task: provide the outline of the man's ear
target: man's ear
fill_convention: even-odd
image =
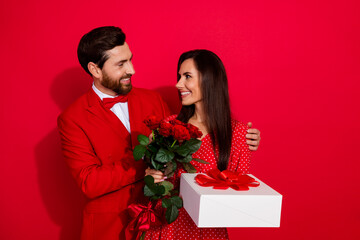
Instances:
[[[102,76],[102,72],[100,68],[99,69],[98,65],[92,62],[89,62],[87,66],[89,71],[93,76],[94,77],[100,79]]]

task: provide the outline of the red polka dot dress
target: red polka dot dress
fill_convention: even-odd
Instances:
[[[198,228],[193,221],[184,208],[180,208],[177,220],[170,224],[165,224],[162,226],[153,228],[146,232],[145,240],[150,240],[159,239],[166,240],[176,240],[180,239],[187,240],[228,239],[228,236],[226,228]],[[228,170],[244,173],[249,173],[249,166],[251,153],[246,142],[246,130],[249,128],[244,124],[236,120],[232,119],[232,143],[230,157],[228,166]],[[202,143],[200,148],[197,152],[193,154],[193,158],[198,158],[204,160],[211,164],[205,164],[194,161],[191,162],[195,167],[199,173],[205,173],[210,170],[217,167],[217,165],[213,149],[210,135],[208,134],[202,139]],[[179,187],[180,177],[181,173],[185,172],[184,170],[180,169],[176,175],[172,179],[175,186]]]

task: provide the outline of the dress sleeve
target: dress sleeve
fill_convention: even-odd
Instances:
[[[233,133],[232,140],[231,155],[228,169],[232,171],[243,173],[249,173],[250,159],[252,154],[246,142],[246,137],[248,126],[245,124],[241,122],[234,120],[232,120],[232,125]]]
[[[169,116],[163,120],[166,122],[169,122],[177,118],[178,115],[176,114]]]

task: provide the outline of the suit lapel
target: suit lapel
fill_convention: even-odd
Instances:
[[[143,116],[143,112],[141,104],[137,95],[137,93],[136,88],[133,88],[129,94],[128,97],[128,104],[130,123],[131,131],[131,135],[132,149],[137,145],[139,144],[137,137],[140,134],[144,134],[144,135],[148,134],[148,130],[145,126],[143,122],[143,121],[146,116]]]
[[[121,137],[125,139],[129,134],[129,133],[125,127],[116,115],[110,110],[104,107],[102,101],[92,89],[88,92],[88,111],[91,113],[95,116],[99,118],[106,124],[117,134]]]

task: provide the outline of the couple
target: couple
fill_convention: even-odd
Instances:
[[[83,225],[81,238],[99,240],[125,239],[124,231],[130,220],[126,210],[129,205],[135,202],[146,202],[143,196],[143,179],[145,174],[152,174],[157,181],[163,180],[163,173],[146,169],[145,162],[133,160],[132,150],[138,143],[137,138],[138,134],[150,135],[150,131],[142,121],[148,116],[154,115],[161,119],[170,115],[167,105],[158,94],[153,91],[132,87],[131,78],[135,71],[131,61],[133,56],[125,39],[125,35],[119,27],[99,27],[82,36],[78,48],[78,58],[81,65],[87,73],[91,75],[94,81],[91,90],[82,96],[61,114],[58,119],[58,126],[61,138],[62,150],[71,172],[77,183],[89,200],[83,211]],[[178,82],[176,86],[179,90],[183,106],[177,118],[182,121],[191,123],[196,126],[204,133],[202,147],[193,155],[211,163],[207,165],[194,163],[199,172],[205,172],[211,168],[227,169],[248,173],[250,150],[256,150],[260,140],[260,132],[255,129],[247,130],[247,126],[231,118],[230,113],[226,74],[222,62],[214,53],[204,50],[194,50],[181,55],[178,65]],[[227,239],[226,229],[198,229],[183,209],[175,223],[148,231],[146,239]]]

